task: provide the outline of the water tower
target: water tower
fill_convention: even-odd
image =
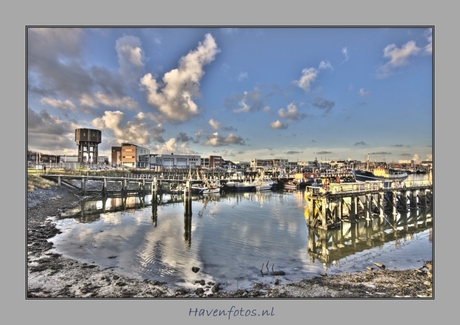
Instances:
[[[101,142],[101,130],[82,128],[75,130],[75,140],[78,147],[78,162],[83,163],[97,163],[98,153],[98,146]]]

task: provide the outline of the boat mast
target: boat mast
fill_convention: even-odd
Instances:
[[[369,170],[370,156],[369,152],[367,156],[366,166],[366,170]]]

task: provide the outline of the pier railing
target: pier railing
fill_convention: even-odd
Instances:
[[[385,182],[381,181],[357,183],[331,183],[326,186],[307,186],[305,190],[304,197],[307,205],[306,212],[308,216],[308,225],[312,227],[318,227],[324,229],[328,229],[336,227],[344,220],[355,222],[362,217],[368,220],[375,214],[385,219],[387,215],[395,215],[400,211],[404,211],[413,210],[431,207],[433,200],[433,187],[430,181]]]
[[[331,183],[326,186],[306,186],[305,190],[307,194],[312,194],[319,195],[328,193],[331,194],[348,194],[365,193],[371,191],[389,191],[405,189],[409,190],[411,189],[432,188],[432,181],[409,181],[405,182],[395,181],[391,182],[387,181],[370,181],[368,182],[338,183]]]

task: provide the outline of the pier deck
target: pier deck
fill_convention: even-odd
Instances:
[[[357,220],[362,218],[369,220],[374,216],[385,218],[389,215],[396,215],[400,211],[407,211],[415,209],[427,208],[431,207],[433,200],[433,188],[431,182],[423,181],[418,182],[377,182],[330,184],[329,190],[319,187],[307,186],[304,194],[307,205],[305,213],[307,220],[307,224],[311,227],[325,229],[330,229],[339,226],[342,221],[358,222]]]

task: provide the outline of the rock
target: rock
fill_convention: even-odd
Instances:
[[[221,284],[217,283],[212,287],[211,291],[212,289],[212,292],[216,293],[217,292],[220,290],[221,290],[220,285]]]
[[[198,267],[192,267],[192,271],[195,273],[196,273],[201,269]]]
[[[385,265],[382,264],[377,262],[373,262],[373,264],[380,268],[380,269],[385,270]]]

